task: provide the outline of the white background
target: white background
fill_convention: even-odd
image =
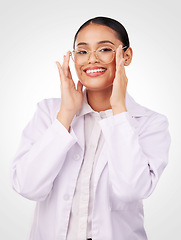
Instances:
[[[181,239],[180,223],[181,205],[181,158],[180,160],[181,150],[179,143],[181,117],[180,112],[181,95],[180,72],[181,68],[180,61],[181,28],[180,5],[179,0],[166,1],[158,0],[101,1],[84,1],[60,1],[39,1],[7,0],[0,3],[0,105],[1,112],[0,125],[0,194],[0,237],[4,240],[26,240],[29,234],[35,203],[20,196],[11,189],[9,169],[11,161],[18,146],[22,130],[31,118],[35,110],[37,102],[45,98],[60,97],[60,88],[58,72],[55,64],[56,60],[62,61],[63,54],[72,48],[73,38],[75,33],[81,24],[90,18],[100,15],[114,18],[121,22],[127,29],[134,54],[132,65],[126,68],[128,79],[128,91],[137,102],[167,116],[169,120],[172,140],[169,163],[160,180],[154,192],[148,199],[144,200],[145,212],[145,227],[150,240],[173,240]],[[75,73],[73,71],[75,82],[77,81]]]

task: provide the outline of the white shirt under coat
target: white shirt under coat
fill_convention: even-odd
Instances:
[[[92,212],[94,196],[93,197],[94,175],[97,161],[103,145],[104,143],[104,139],[99,122],[102,119],[113,115],[112,109],[104,111],[98,112],[94,111],[90,106],[87,101],[86,91],[84,91],[84,97],[83,106],[77,114],[77,116],[84,116],[85,141],[85,152],[83,162],[80,171],[74,195],[73,200],[67,236],[67,240],[84,240],[88,238],[92,238],[92,230],[91,232],[92,224]]]

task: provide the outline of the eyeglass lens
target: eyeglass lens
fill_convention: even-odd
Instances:
[[[92,52],[81,49],[80,50],[76,50],[74,51],[72,56],[75,63],[82,64],[87,63],[90,58],[90,54],[95,54],[95,55],[100,62],[105,63],[109,63],[113,60],[114,56],[114,51],[110,48],[101,48],[103,49],[99,49],[96,51]]]

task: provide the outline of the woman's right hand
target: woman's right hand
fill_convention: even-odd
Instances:
[[[59,71],[61,86],[61,103],[60,110],[57,116],[57,118],[68,130],[72,120],[76,113],[81,107],[83,102],[83,91],[82,93],[83,86],[82,84],[79,80],[77,84],[77,90],[74,82],[75,81],[73,81],[69,66],[70,54],[70,52],[67,52],[66,56],[64,56],[64,60],[62,65],[58,62],[56,62]]]

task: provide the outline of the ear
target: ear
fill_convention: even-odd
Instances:
[[[133,53],[132,49],[130,46],[124,53],[125,64],[124,65],[126,66],[130,65],[131,61],[132,61]]]

